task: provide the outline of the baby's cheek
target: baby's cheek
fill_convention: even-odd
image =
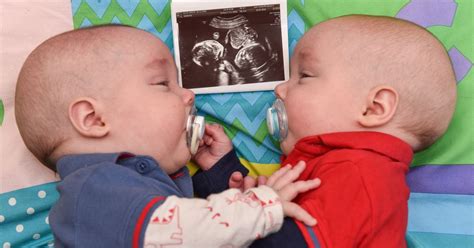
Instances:
[[[300,111],[300,113],[288,114],[288,120],[289,136],[291,133],[291,135],[294,139],[298,139],[302,134],[305,130],[305,122],[306,124],[308,118],[301,113],[304,111]]]
[[[180,145],[175,151],[175,155],[176,157],[174,159],[176,166],[178,166],[177,170],[178,169],[180,169],[180,167],[186,164],[191,159],[191,155],[189,150],[186,145]]]

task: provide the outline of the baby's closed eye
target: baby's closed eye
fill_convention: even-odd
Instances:
[[[167,81],[158,81],[150,84],[151,85],[155,85],[164,86],[168,86],[169,84],[169,82]]]
[[[310,77],[312,76],[306,73],[302,72],[301,74],[300,72],[300,78],[305,78]]]

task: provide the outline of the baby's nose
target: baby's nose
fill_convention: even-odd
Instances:
[[[195,96],[194,92],[188,89],[182,88],[183,91],[182,96],[184,104],[188,105],[192,105],[194,104]]]
[[[276,98],[284,99],[286,97],[287,83],[285,82],[280,84],[275,88],[275,90],[274,91],[276,96],[278,97]]]

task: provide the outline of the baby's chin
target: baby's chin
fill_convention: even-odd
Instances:
[[[188,149],[185,157],[183,161],[185,162],[182,164],[186,164],[190,161],[192,156],[189,150]]]
[[[291,151],[292,149],[292,145],[291,148],[287,139],[286,139],[284,140],[280,143],[280,148],[282,152],[284,155],[288,155]]]
[[[191,158],[191,155],[188,151],[185,155],[181,154],[177,155],[180,157],[176,157],[170,162],[173,164],[166,166],[166,168],[163,168],[168,175],[173,174],[177,172],[187,165]]]
[[[176,148],[175,158],[175,161],[182,163],[183,165],[190,161],[192,155],[187,145],[182,145]]]

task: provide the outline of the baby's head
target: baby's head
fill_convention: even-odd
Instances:
[[[292,58],[290,80],[276,87],[275,92],[284,102],[288,117],[288,136],[281,144],[283,152],[288,155],[298,140],[306,136],[334,132],[357,131],[377,131],[387,133],[400,138],[412,146],[414,151],[420,151],[429,146],[445,132],[454,112],[456,96],[456,85],[454,73],[448,56],[442,44],[426,30],[412,23],[394,18],[356,15],[336,18],[319,24],[308,31],[297,45]]]
[[[168,49],[159,39],[144,31],[124,26],[102,26],[67,32],[54,37],[44,42],[31,53],[22,67],[16,88],[15,113],[21,135],[27,147],[36,157],[54,171],[56,162],[62,155],[71,154],[120,152],[125,151],[140,155],[149,155],[156,159],[167,173],[173,173],[182,167],[191,158],[186,143],[186,122],[188,114],[194,102],[194,93],[178,86],[176,66]]]

